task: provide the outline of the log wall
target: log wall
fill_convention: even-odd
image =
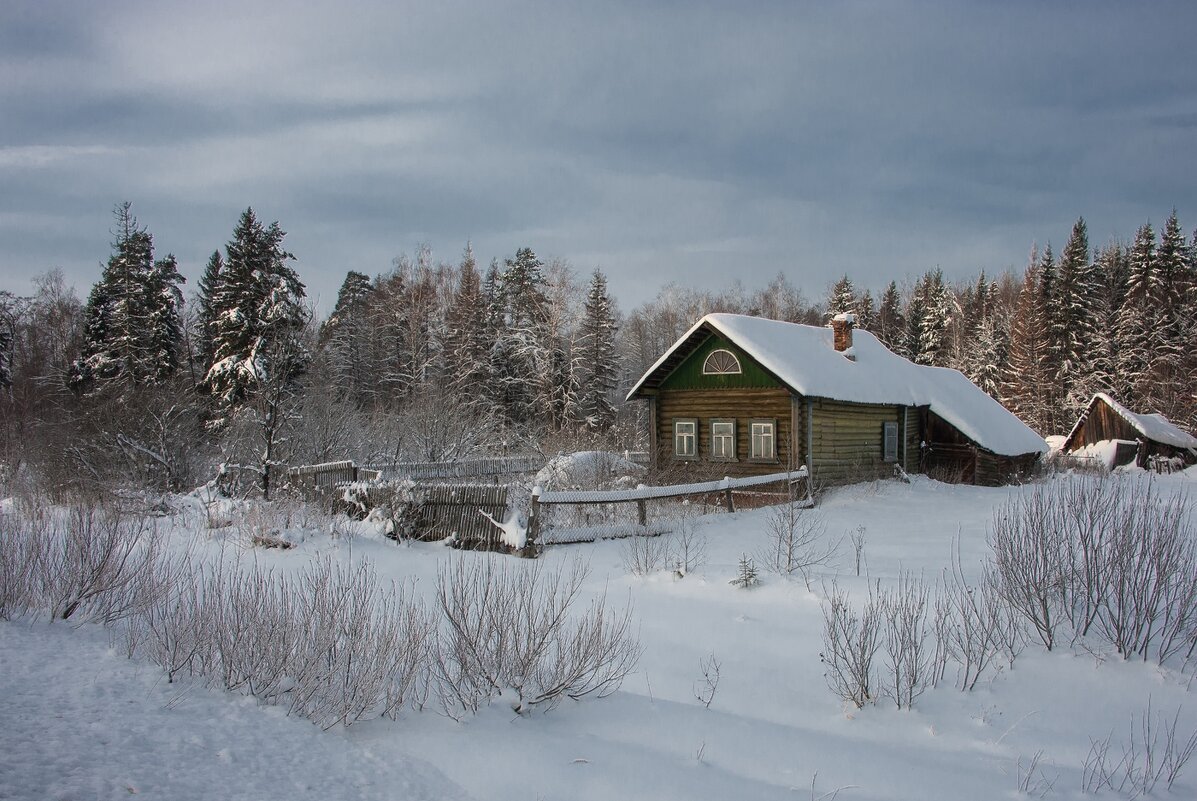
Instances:
[[[891,476],[893,472],[893,463],[883,463],[883,422],[898,422],[900,440],[902,435],[902,408],[897,406],[855,404],[815,398],[812,405],[813,425],[812,446],[813,478],[816,486],[829,486]],[[899,460],[902,454],[899,446]]]
[[[675,419],[697,419],[697,462],[706,469],[732,476],[769,474],[779,470],[803,465],[804,456],[800,447],[794,448],[794,431],[805,431],[802,410],[794,411],[788,389],[756,389],[661,390],[655,399],[656,419],[655,433],[658,444],[658,465],[688,460],[676,460],[673,451],[673,423]],[[750,460],[750,422],[755,419],[776,419],[776,441],[777,459],[769,461]],[[733,461],[711,461],[711,424],[712,419],[735,419],[737,459]],[[791,454],[795,454],[795,460],[791,466]]]

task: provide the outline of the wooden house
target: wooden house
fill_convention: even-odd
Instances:
[[[657,465],[685,465],[730,475],[759,474],[806,466],[817,487],[892,475],[898,465],[908,472],[931,472],[968,483],[998,484],[1026,474],[1047,449],[1043,439],[957,371],[917,365],[891,352],[869,332],[854,331],[852,315],[838,315],[828,329],[739,315],[711,314],[698,321],[637,382],[626,398],[646,400],[651,410],[651,448]]]
[[[1197,438],[1181,429],[1160,414],[1140,414],[1131,411],[1107,394],[1098,392],[1093,398],[1064,441],[1062,450],[1067,453],[1093,456],[1101,459],[1106,466],[1111,468],[1132,463],[1145,468],[1164,469],[1166,465],[1186,466],[1197,463]]]

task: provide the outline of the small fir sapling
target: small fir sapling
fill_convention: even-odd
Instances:
[[[742,588],[748,588],[757,585],[759,582],[757,571],[754,561],[746,554],[742,554],[738,567],[738,575],[729,583]]]

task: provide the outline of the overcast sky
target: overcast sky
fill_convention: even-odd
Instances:
[[[193,284],[209,254],[227,241],[244,207],[281,224],[309,292],[327,312],[347,269],[376,274],[424,241],[439,259],[456,261],[468,239],[482,264],[530,245],[540,256],[566,258],[581,275],[601,266],[626,311],[672,281],[719,289],[736,277],[755,287],[782,270],[814,300],[842,273],[872,288],[940,265],[951,279],[1023,265],[1032,242],[1062,244],[1078,214],[1086,216],[1093,244],[1130,236],[1148,218],[1158,225],[1175,205],[1187,231],[1197,225],[1197,3],[1008,2],[961,3],[447,2],[307,3],[9,0],[0,4],[0,288],[27,293],[31,276],[59,266],[84,296],[110,252],[113,204],[128,199],[162,254],[173,250]]]

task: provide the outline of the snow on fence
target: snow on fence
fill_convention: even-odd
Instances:
[[[407,480],[417,481],[426,480],[467,479],[492,476],[497,481],[500,477],[537,472],[546,464],[546,458],[541,455],[514,456],[468,459],[451,462],[407,462],[372,466],[384,481]]]
[[[742,505],[757,506],[799,497],[813,504],[806,468],[793,471],[680,485],[642,486],[630,490],[594,491],[543,491],[533,488],[528,524],[528,542],[538,545],[575,543],[660,533],[670,530],[687,509],[700,514],[723,511],[735,512],[738,497]],[[779,485],[779,491],[765,492],[761,489],[769,485]]]
[[[288,468],[287,475],[289,482],[299,487],[328,488],[347,483],[377,480],[379,476],[378,472],[365,468],[360,468],[351,461],[341,461]]]

